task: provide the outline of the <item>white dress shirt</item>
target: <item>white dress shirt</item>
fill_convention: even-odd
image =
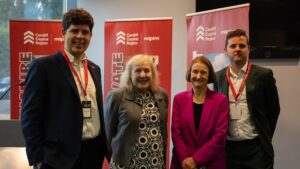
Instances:
[[[97,137],[100,133],[100,122],[99,113],[96,96],[96,90],[94,82],[90,73],[90,71],[88,71],[88,78],[87,95],[85,98],[84,93],[84,92],[81,86],[79,81],[78,81],[76,76],[73,71],[71,71],[75,80],[78,91],[80,98],[81,101],[87,100],[91,101],[91,117],[89,118],[83,118],[83,122],[82,139],[85,140]],[[69,59],[77,73],[82,83],[82,86],[85,86],[84,65],[84,60],[88,58],[84,55],[81,60],[82,60],[82,62],[76,63],[73,56],[67,51],[65,50],[66,53]]]
[[[252,139],[258,136],[258,134],[253,123],[248,107],[246,93],[246,83],[244,87],[236,102],[230,87],[229,88],[229,93],[230,119],[228,129],[229,131],[228,138],[226,139],[230,140],[239,141],[243,140]],[[236,93],[238,93],[240,87],[246,74],[248,63],[249,62],[247,62],[240,71],[239,74],[235,74],[231,68],[231,66],[229,72],[231,81],[233,86]]]

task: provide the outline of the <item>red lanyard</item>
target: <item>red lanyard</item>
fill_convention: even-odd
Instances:
[[[85,84],[84,88],[80,78],[79,77],[79,76],[71,62],[64,49],[61,50],[63,55],[70,67],[72,71],[76,77],[84,93],[85,98],[87,95],[88,78],[88,68],[87,64],[88,66],[87,62],[88,62],[86,58],[84,61],[84,72],[85,80]]]
[[[235,99],[236,102],[238,98],[242,92],[245,86],[248,76],[250,72],[251,66],[251,64],[248,60],[248,65],[245,76],[244,77],[239,89],[238,93],[236,93],[234,87],[230,78],[229,73],[230,66],[228,66],[226,73],[226,75],[230,88]]]

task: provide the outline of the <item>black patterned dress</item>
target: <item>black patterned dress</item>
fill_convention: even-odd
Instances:
[[[131,163],[127,169],[165,169],[165,164],[163,152],[164,152],[163,142],[162,135],[160,128],[160,114],[153,98],[152,94],[149,92],[143,95],[138,95],[135,100],[137,104],[141,105],[142,109],[141,116],[141,120],[139,124],[139,132],[138,132],[135,144],[133,148],[133,154],[131,158]],[[126,168],[121,165],[111,164],[111,168],[124,169]]]

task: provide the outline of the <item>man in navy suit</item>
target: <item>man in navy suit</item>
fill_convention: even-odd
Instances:
[[[92,16],[88,12],[83,9],[72,9],[64,14],[62,25],[62,32],[64,36],[64,47],[53,55],[37,59],[33,61],[26,77],[26,88],[24,92],[21,114],[21,125],[26,144],[26,151],[30,165],[34,165],[35,168],[50,169],[98,169],[102,168],[103,159],[107,151],[106,148],[103,115],[103,104],[100,67],[88,60],[85,52],[89,45],[92,35],[92,29],[94,24]]]
[[[225,44],[225,53],[228,57],[231,65],[217,72],[217,80],[214,86],[215,90],[223,93],[228,96],[230,110],[228,131],[226,147],[226,153],[227,157],[228,169],[273,169],[274,159],[274,152],[272,144],[272,140],[275,130],[277,121],[280,111],[279,99],[274,77],[271,69],[265,68],[252,64],[248,58],[250,50],[249,41],[245,31],[240,29],[238,29],[228,32]]]

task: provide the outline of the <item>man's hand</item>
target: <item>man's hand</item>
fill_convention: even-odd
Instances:
[[[36,164],[37,169],[40,169],[42,165],[42,162],[40,162]]]

